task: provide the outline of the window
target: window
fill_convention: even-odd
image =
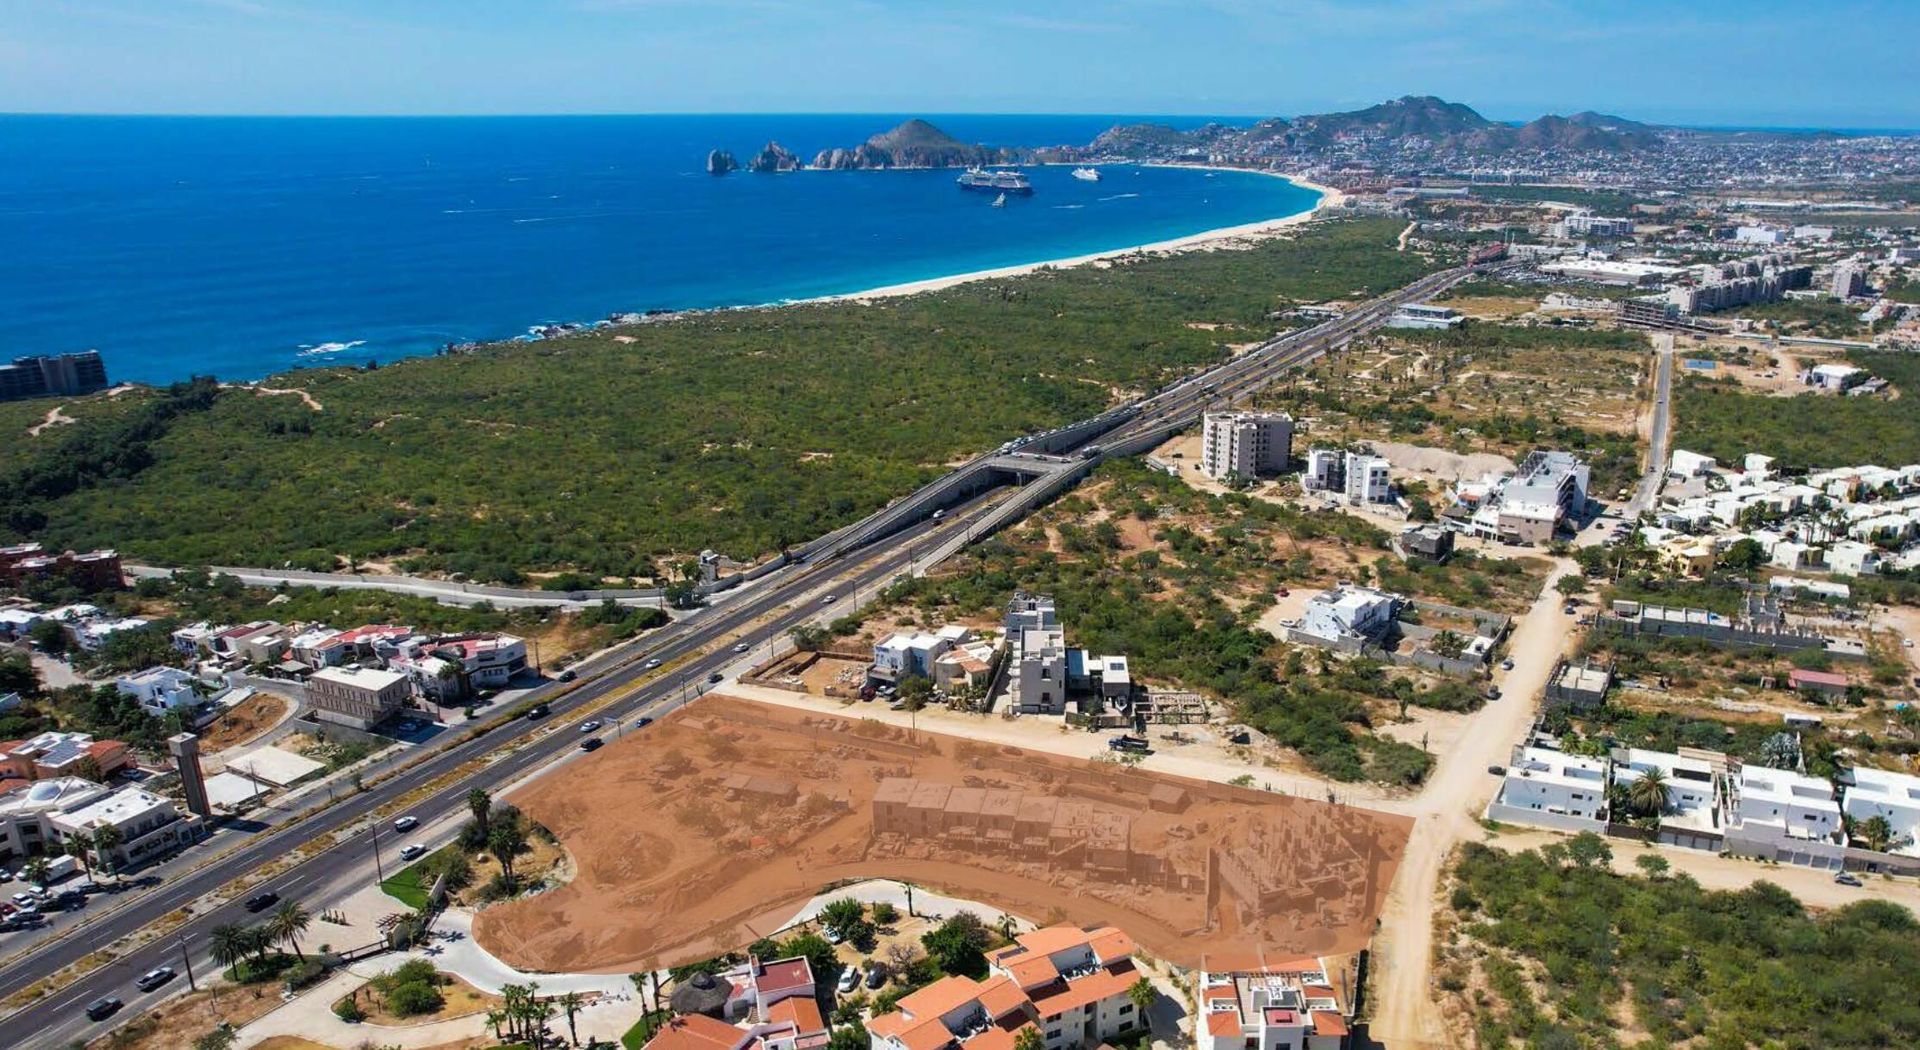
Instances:
[[[1134,1008],[1134,1004],[1130,1001],[1121,1005],[1118,1010],[1118,1014],[1125,1015],[1131,1013]]]

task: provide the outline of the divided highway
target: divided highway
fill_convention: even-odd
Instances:
[[[0,997],[9,997],[120,939],[137,933],[241,878],[314,847],[313,853],[223,903],[202,909],[166,934],[0,1020],[8,1046],[54,1046],[100,1032],[171,991],[136,997],[130,984],[133,975],[180,959],[180,938],[202,947],[212,926],[253,919],[237,898],[266,889],[297,900],[302,888],[331,881],[367,860],[369,815],[417,793],[405,809],[426,823],[460,810],[471,787],[500,788],[576,748],[577,732],[535,733],[549,725],[570,730],[573,712],[603,704],[593,715],[610,721],[665,714],[696,697],[710,676],[746,659],[734,646],[751,651],[828,612],[830,600],[869,594],[920,564],[938,548],[971,540],[1022,515],[1053,495],[1070,479],[1063,471],[1049,483],[959,497],[949,486],[939,502],[918,502],[919,517],[905,521],[900,512],[918,493],[837,534],[803,560],[726,596],[724,601],[577,668],[579,682],[546,684],[527,698],[551,703],[552,715],[538,723],[499,715],[472,737],[455,730],[411,765],[357,796],[269,832],[196,871],[163,884],[86,928],[0,967]],[[1099,426],[1063,428],[1057,453],[1080,453],[1087,471],[1104,458],[1137,453],[1195,422],[1209,405],[1229,403],[1381,324],[1400,305],[1430,297],[1472,271],[1460,268],[1432,274],[1320,325],[1282,335],[1219,366],[1101,417]],[[103,995],[117,995],[131,1004],[121,1015],[97,1026],[83,1017],[85,1004]],[[992,459],[989,452],[959,470],[972,470]],[[653,659],[667,665],[654,673],[643,666]],[[929,515],[942,503],[947,513],[936,520]]]

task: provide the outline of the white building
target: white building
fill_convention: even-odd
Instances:
[[[1067,661],[1064,631],[1058,627],[1026,629],[1020,633],[1012,678],[1014,692],[1011,698],[1012,709],[1022,714],[1064,714],[1067,690]]]
[[[45,852],[61,835],[48,821],[53,816],[80,808],[108,795],[109,790],[98,783],[78,777],[52,777],[14,788],[0,795],[0,860],[11,860]]]
[[[1355,453],[1346,453],[1343,466],[1345,495],[1349,502],[1359,504],[1388,502],[1392,500],[1389,461],[1382,457]]]
[[[1429,304],[1407,304],[1398,308],[1386,322],[1386,327],[1404,329],[1448,329],[1457,327],[1465,322],[1466,318],[1453,309]]]
[[[1779,228],[1765,225],[1749,226],[1744,225],[1736,228],[1734,239],[1737,243],[1767,245],[1778,245],[1785,244],[1789,238],[1788,232]]]
[[[1504,776],[1500,792],[1489,806],[1488,815],[1492,819],[1524,822],[1573,831],[1604,832],[1607,801],[1607,759],[1572,755],[1536,746],[1518,746]]]
[[[1916,843],[1916,828],[1920,828],[1920,777],[1856,766],[1844,775],[1843,808],[1846,816],[1852,820],[1857,838],[1860,823],[1875,817],[1884,818],[1892,833],[1888,851],[1913,856],[1920,855],[1920,843]]]
[[[1841,826],[1841,811],[1831,784],[1825,779],[1754,765],[1746,765],[1732,781],[1733,807],[1732,823],[1774,829],[1791,838],[1830,841]]]
[[[1399,596],[1369,588],[1344,585],[1316,595],[1307,602],[1296,633],[1308,636],[1307,640],[1333,645],[1356,646],[1364,642],[1378,641],[1391,627],[1403,601]]]
[[[1830,573],[1840,576],[1853,576],[1872,575],[1882,571],[1882,557],[1879,551],[1870,545],[1853,540],[1844,540],[1834,544],[1825,553],[1825,562]]]
[[[1823,363],[1812,367],[1803,372],[1801,377],[1804,383],[1824,391],[1841,392],[1865,379],[1866,375],[1863,369],[1854,366],[1834,363]]]
[[[871,676],[882,681],[897,682],[908,676],[934,677],[934,667],[939,658],[971,638],[971,631],[962,625],[949,625],[936,632],[897,633],[875,645]]]
[[[1670,475],[1684,478],[1702,476],[1712,472],[1717,468],[1717,460],[1713,457],[1681,449],[1675,449],[1672,453],[1669,470]]]
[[[1726,766],[1725,757],[1718,754],[1685,749],[1679,754],[1632,748],[1614,750],[1611,765],[1611,782],[1626,789],[1648,773],[1655,773],[1665,785],[1666,805],[1660,817],[1660,841],[1672,844],[1705,849],[1717,849],[1720,840],[1719,783]]]
[[[108,638],[117,633],[142,629],[148,626],[152,621],[139,617],[98,619],[76,624],[71,629],[72,638],[82,648],[88,651],[96,651],[104,646]]]
[[[176,668],[160,666],[115,679],[115,687],[120,693],[133,697],[145,711],[160,717],[171,711],[193,708],[201,702],[201,696],[196,690],[198,680],[190,673]]]
[[[1202,471],[1210,477],[1220,481],[1232,476],[1251,478],[1269,475],[1284,470],[1290,458],[1293,421],[1284,413],[1210,412],[1205,414],[1203,424]]]
[[[1306,468],[1301,477],[1303,488],[1307,491],[1338,491],[1344,489],[1344,471],[1345,455],[1340,449],[1312,448],[1306,455]]]
[[[1204,959],[1197,983],[1196,1050],[1343,1050],[1348,1044],[1348,1019],[1337,990],[1320,959],[1268,959],[1259,954],[1233,960],[1210,954]]]
[[[1600,216],[1584,212],[1567,215],[1559,224],[1561,236],[1565,239],[1588,237],[1628,237],[1635,232],[1635,224],[1631,218]]]
[[[110,870],[121,870],[167,853],[198,838],[198,819],[185,819],[171,800],[137,787],[126,787],[79,807],[49,815],[46,820],[63,838],[88,833],[104,825],[111,825],[119,831],[121,840],[102,860]]]

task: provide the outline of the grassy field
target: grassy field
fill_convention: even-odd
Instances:
[[[934,477],[954,457],[1100,410],[1128,392],[1147,390],[1274,331],[1274,315],[1297,302],[1368,295],[1411,281],[1434,264],[1392,248],[1401,224],[1390,219],[1321,222],[1247,250],[1204,251],[990,281],[899,300],[726,311],[457,356],[411,359],[372,370],[339,368],[288,373],[267,385],[305,390],[313,402],[240,388],[100,409],[91,399],[70,410],[81,422],[25,437],[51,404],[10,405],[0,417],[13,450],[0,454],[0,489],[22,494],[3,521],[12,536],[31,534],[55,547],[109,545],[135,557],[176,564],[334,566],[383,559],[400,568],[512,580],[527,569],[572,568],[597,576],[652,576],[656,557],[713,549],[748,558],[825,533]]]

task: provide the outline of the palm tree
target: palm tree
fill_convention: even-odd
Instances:
[[[254,956],[258,962],[264,964],[268,952],[276,942],[275,936],[265,925],[244,928],[244,933],[248,952]]]
[[[501,1025],[507,1016],[503,1009],[494,1009],[486,1012],[485,1017],[485,1024],[493,1030],[495,1042],[503,1041],[501,1030]]]
[[[1858,836],[1865,841],[1869,848],[1877,852],[1885,851],[1893,836],[1893,832],[1889,822],[1884,816],[1876,815],[1861,822],[1856,829]]]
[[[512,883],[515,877],[513,865],[515,857],[526,845],[525,833],[518,823],[504,821],[491,829],[487,842],[487,849],[497,860],[508,883]]]
[[[20,872],[25,881],[38,885],[43,886],[49,881],[51,865],[44,856],[33,858],[22,867]]]
[[[1143,975],[1127,988],[1127,996],[1136,1008],[1138,1017],[1143,1025],[1147,1023],[1148,1014],[1158,998],[1158,992],[1149,979]]]
[[[84,840],[78,837],[70,837],[63,842],[63,849],[65,854],[76,859],[86,872],[88,880],[92,881],[93,873],[90,850]]]
[[[1658,769],[1646,769],[1626,787],[1630,807],[1641,815],[1656,816],[1665,812],[1668,806],[1669,791],[1664,772]]]
[[[209,935],[211,956],[222,968],[231,969],[249,952],[250,943],[247,938],[245,929],[235,924],[223,924],[212,929]]]
[[[276,941],[291,946],[298,957],[305,959],[299,944],[299,936],[305,932],[311,921],[310,913],[296,901],[286,901],[281,905],[268,922],[265,928]]]
[[[117,826],[103,822],[96,826],[92,834],[92,842],[100,864],[118,879],[117,865],[111,862],[112,853],[123,841],[123,835]]]
[[[482,830],[483,836],[489,829],[489,820],[491,812],[492,801],[490,795],[482,788],[473,788],[468,792],[466,800],[474,820]]]
[[[584,999],[578,992],[568,991],[558,998],[558,1006],[565,1013],[569,1031],[570,1041],[577,1046],[579,1042],[575,1022],[575,1015],[584,1005]]]

